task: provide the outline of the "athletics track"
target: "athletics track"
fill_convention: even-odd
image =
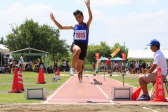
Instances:
[[[123,87],[123,83],[113,79],[107,77],[101,76],[91,76],[83,77],[83,82],[81,83],[78,82],[77,76],[73,76],[68,79],[68,80],[52,93],[53,94],[49,96],[46,101],[45,101],[41,103],[48,104],[150,104],[159,105],[167,105],[168,103],[168,102],[160,102],[142,101],[120,101],[112,101],[111,98],[111,88],[114,87]],[[96,85],[90,83],[95,79],[103,83],[102,85]],[[127,84],[124,84],[124,87],[133,87],[133,91],[137,90],[135,89],[137,88]]]

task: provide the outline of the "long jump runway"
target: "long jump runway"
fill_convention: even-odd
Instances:
[[[77,76],[72,76],[61,86],[55,91],[54,90],[53,94],[48,97],[46,101],[42,102],[45,104],[94,104],[92,103],[97,104],[143,104],[141,103],[148,104],[168,104],[167,102],[161,102],[155,103],[157,102],[143,101],[112,101],[111,98],[111,88],[114,87],[123,87],[123,83],[107,77],[104,78],[104,76],[93,76],[83,77],[83,82],[81,83],[78,82],[78,80]],[[100,85],[96,85],[90,83],[93,82],[93,79],[95,79],[104,84]],[[132,86],[125,84],[124,87],[132,87]],[[133,87],[133,91],[135,91],[137,87]]]

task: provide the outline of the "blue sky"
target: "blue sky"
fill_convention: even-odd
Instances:
[[[101,41],[105,41],[109,46],[113,46],[114,44],[118,42],[123,46],[125,41],[126,47],[130,49],[141,49],[145,48],[147,43],[149,43],[151,39],[156,39],[160,41],[161,45],[161,49],[168,49],[168,44],[167,46],[168,38],[168,0],[91,0],[91,7],[93,15],[93,20],[90,27],[89,44],[93,43],[98,45]],[[83,11],[85,17],[85,21],[87,21],[88,17],[87,9],[85,5],[84,0],[9,0],[3,1],[5,0],[0,0],[0,16],[1,14],[0,21],[0,37],[2,36],[4,37],[11,32],[11,28],[10,24],[14,25],[13,26],[22,24],[26,18],[30,19],[32,18],[35,22],[39,22],[39,24],[47,24],[53,27],[57,28],[51,20],[49,16],[50,12],[53,12],[58,22],[62,25],[73,25],[77,23],[73,16],[73,12],[77,9]],[[73,42],[73,30],[61,30],[60,34],[62,39],[66,39],[69,45]]]

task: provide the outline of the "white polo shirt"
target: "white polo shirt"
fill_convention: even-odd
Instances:
[[[24,60],[22,56],[20,58],[20,64],[24,64]]]
[[[167,73],[167,66],[166,59],[163,54],[160,50],[157,50],[154,54],[154,60],[153,64],[157,64],[157,66],[155,70],[156,72],[159,66],[161,69],[162,75],[166,75]]]

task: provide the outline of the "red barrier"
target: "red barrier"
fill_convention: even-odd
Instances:
[[[20,66],[18,73],[19,86],[21,91],[24,91],[24,88],[22,76],[22,68]]]
[[[19,86],[18,73],[18,68],[14,68],[14,74],[13,81],[12,90],[7,93],[21,93]]]
[[[154,98],[152,101],[153,102],[166,102],[167,100],[165,97],[164,88],[162,79],[161,68],[158,68],[156,79],[156,86]]]
[[[35,84],[45,84],[46,83],[44,79],[44,69],[43,68],[39,68],[38,77],[38,82]]]

